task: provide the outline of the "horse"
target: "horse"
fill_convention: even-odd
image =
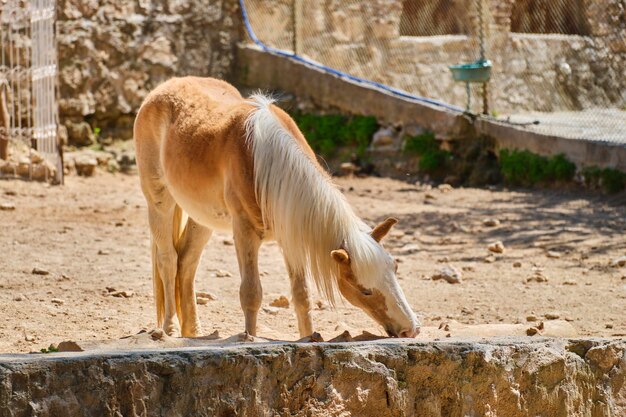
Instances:
[[[184,338],[201,335],[195,296],[195,275],[202,251],[214,230],[232,231],[241,279],[240,298],[247,333],[256,337],[257,317],[262,301],[262,290],[258,267],[258,249],[263,242],[275,240],[281,248],[291,286],[291,292],[301,338],[313,333],[310,296],[311,280],[331,305],[336,305],[337,291],[352,304],[362,309],[386,330],[390,337],[415,337],[419,331],[419,324],[396,279],[397,265],[379,242],[398,220],[389,218],[371,229],[354,212],[327,172],[319,164],[313,151],[293,120],[267,96],[256,93],[245,100],[236,88],[224,81],[211,78],[186,77],[169,79],[148,94],[140,108],[134,126],[137,164],[142,192],[147,202],[152,252],[152,272],[158,324],[168,335],[181,334]]]

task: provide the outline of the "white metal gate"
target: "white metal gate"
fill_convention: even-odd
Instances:
[[[58,117],[56,89],[57,69],[57,57],[55,31],[56,0],[0,0],[0,165],[0,175],[61,182],[63,174],[62,160],[58,140],[57,129]]]

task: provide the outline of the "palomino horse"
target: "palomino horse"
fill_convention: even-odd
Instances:
[[[171,79],[158,87],[146,98],[135,121],[134,132],[137,160],[143,192],[147,200],[152,240],[153,277],[158,325],[169,334],[177,332],[176,314],[180,323],[182,336],[197,336],[200,331],[195,299],[194,278],[201,253],[213,230],[232,230],[241,277],[240,300],[245,318],[245,331],[256,336],[257,315],[262,301],[262,291],[258,268],[258,251],[262,242],[273,239],[280,245],[289,275],[300,335],[305,337],[313,332],[308,282],[312,280],[333,305],[337,288],[350,303],[363,309],[392,336],[413,337],[418,333],[418,322],[396,280],[394,260],[379,243],[397,220],[388,219],[371,230],[355,214],[344,197],[318,163],[312,150],[292,119],[268,98],[257,94],[246,100],[232,85],[216,79],[188,77]]]

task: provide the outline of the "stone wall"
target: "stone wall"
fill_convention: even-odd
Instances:
[[[58,41],[60,101],[59,105],[61,124],[66,126],[70,145],[87,145],[94,141],[94,134],[99,132],[100,140],[131,138],[134,117],[143,99],[149,91],[164,80],[176,75],[195,75],[231,78],[234,68],[235,46],[240,37],[241,19],[237,0],[192,0],[188,1],[146,0],[119,1],[115,0],[58,0]]]
[[[457,142],[461,139],[471,139],[484,135],[492,138],[497,149],[501,148],[527,150],[547,157],[561,153],[579,167],[592,166],[622,170],[626,172],[626,147],[598,141],[578,140],[552,134],[545,134],[517,126],[482,118],[473,122],[461,114],[428,104],[395,96],[364,84],[332,76],[316,68],[282,56],[263,52],[257,46],[241,45],[238,49],[239,76],[238,83],[254,90],[259,88],[288,94],[284,97],[294,96],[295,100],[285,102],[286,108],[310,112],[368,115],[375,116],[381,125],[405,128],[397,137],[401,139],[403,131],[413,136],[418,128],[431,130],[437,134],[437,138],[448,143]],[[385,175],[405,175],[411,161],[397,156],[403,141],[395,142],[385,149],[386,157],[377,146],[375,137],[372,144],[377,154],[376,169]],[[387,158],[391,169],[385,168]]]
[[[431,6],[408,10],[417,21],[413,23],[415,30],[422,34],[429,33],[434,36],[401,36],[411,24],[403,7],[403,0],[353,0],[349,2],[333,0],[308,3],[302,10],[301,22],[297,34],[300,54],[351,74],[387,84],[421,96],[438,99],[461,107],[465,107],[466,95],[464,84],[454,82],[447,66],[477,60],[479,53],[477,34],[479,27],[475,2],[470,0],[430,0]],[[488,9],[485,26],[488,36],[487,57],[493,61],[494,73],[489,90],[491,108],[501,114],[514,112],[576,110],[598,107],[622,107],[626,101],[626,10],[622,0],[579,0],[584,29],[590,35],[511,33],[513,0],[490,0],[483,2]],[[253,22],[253,27],[260,27],[259,37],[263,42],[285,48],[285,34],[279,30],[272,32],[261,29],[277,22],[293,21],[292,8],[264,6],[264,18]],[[524,1],[514,12],[531,16],[535,1]],[[481,109],[480,90],[474,88],[474,112]],[[262,0],[249,0],[247,4],[256,4]],[[441,14],[444,5],[450,15]],[[442,27],[447,29],[447,34],[442,34]]]
[[[0,356],[0,415],[14,417],[35,415],[41,417],[66,416],[244,416],[376,416],[438,417],[489,416],[525,417],[529,416],[578,417],[623,416],[626,411],[626,346],[623,341],[508,338],[479,342],[463,340],[419,342],[389,340],[378,343],[265,344],[225,345],[209,348],[172,349],[126,352],[92,352]]]

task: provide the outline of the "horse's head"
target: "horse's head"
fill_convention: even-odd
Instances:
[[[397,264],[391,256],[380,246],[380,241],[398,220],[389,218],[371,230],[370,235],[377,247],[373,259],[359,259],[351,256],[347,249],[343,247],[332,251],[331,255],[338,264],[339,270],[338,287],[343,296],[352,304],[362,309],[376,321],[384,327],[389,336],[402,337],[415,337],[419,332],[419,322],[407,302],[403,292],[396,279]]]

